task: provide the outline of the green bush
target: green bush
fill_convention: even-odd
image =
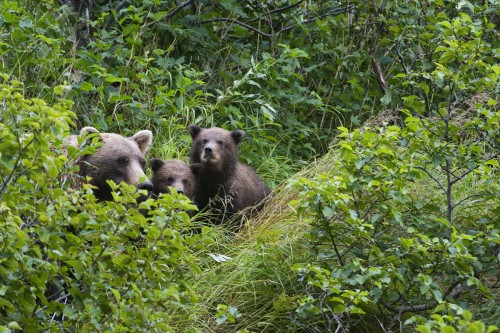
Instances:
[[[498,215],[500,189],[498,179],[498,139],[500,116],[495,98],[498,87],[499,67],[490,61],[475,61],[479,49],[486,60],[495,53],[485,36],[494,26],[486,21],[473,21],[465,12],[450,20],[443,14],[427,18],[439,28],[426,27],[434,33],[422,38],[433,38],[433,49],[427,58],[417,58],[411,71],[402,60],[405,73],[395,75],[394,82],[399,82],[403,107],[397,116],[405,121],[403,127],[385,125],[351,131],[341,127],[340,141],[333,147],[341,152],[330,172],[313,180],[303,179],[297,182],[302,199],[294,203],[300,207],[299,213],[311,222],[310,245],[316,256],[315,262],[293,267],[307,289],[298,311],[303,318],[321,318],[317,324],[323,331],[349,327],[360,314],[369,314],[363,317],[364,325],[393,329],[408,317],[418,313],[429,313],[439,304],[458,304],[473,311],[478,299],[494,298],[490,289],[498,283],[498,246],[499,242]]]
[[[480,321],[472,321],[472,313],[454,304],[450,304],[442,303],[433,312],[430,319],[422,318],[412,318],[409,322],[421,323],[417,327],[417,331],[421,333],[429,333],[433,332],[450,333],[461,332],[466,333],[470,332],[483,333],[488,333],[498,331],[498,327],[491,325],[487,325]]]
[[[161,332],[169,331],[165,308],[182,306],[196,301],[196,297],[184,280],[184,275],[191,271],[199,271],[192,250],[201,248],[210,239],[188,233],[191,221],[186,211],[194,208],[189,199],[181,195],[163,196],[157,200],[148,199],[137,206],[136,201],[139,195],[134,187],[126,184],[110,184],[115,191],[114,201],[97,202],[88,184],[80,188],[72,185],[74,160],[81,152],[70,148],[66,154],[61,151],[61,139],[68,130],[74,115],[69,109],[71,102],[62,99],[51,107],[39,99],[27,99],[23,97],[23,86],[18,82],[8,82],[8,76],[2,75],[1,98],[4,102],[0,116],[0,129],[3,140],[0,144],[0,200],[0,218],[2,225],[0,232],[0,331],[9,332],[19,329],[25,332],[54,331],[92,332],[99,331],[138,331]]]

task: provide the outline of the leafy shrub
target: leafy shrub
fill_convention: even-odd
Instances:
[[[89,185],[78,188],[71,184],[69,174],[74,172],[72,158],[81,153],[71,148],[65,155],[61,150],[61,139],[68,130],[74,115],[69,109],[71,102],[62,99],[51,107],[39,99],[27,99],[23,97],[23,85],[15,81],[8,83],[8,76],[3,75],[1,89],[2,111],[0,115],[0,128],[3,139],[0,148],[1,201],[0,218],[2,225],[0,232],[0,330],[8,332],[17,329],[29,332],[46,330],[87,332],[94,331],[170,331],[165,316],[165,306],[176,307],[196,301],[196,297],[184,280],[184,273],[198,270],[193,253],[188,247],[202,249],[204,242],[182,230],[189,228],[190,220],[185,210],[194,208],[188,199],[181,195],[164,196],[154,201],[150,199],[137,206],[136,200],[139,195],[133,186],[110,184],[114,190],[114,201],[97,202]]]
[[[489,97],[497,92],[499,68],[491,62],[477,62],[474,56],[479,48],[487,60],[494,52],[484,34],[494,27],[486,21],[473,21],[465,12],[449,20],[445,14],[437,15],[438,27],[433,36],[434,46],[428,58],[418,58],[411,69],[401,60],[405,72],[392,78],[407,90],[401,93],[405,127],[383,125],[375,129],[367,128],[351,131],[341,127],[340,141],[333,147],[339,149],[340,155],[330,172],[313,180],[303,179],[295,184],[301,191],[300,214],[311,221],[310,245],[317,257],[315,262],[305,265],[295,265],[294,269],[307,288],[298,313],[307,318],[320,318],[317,325],[323,330],[345,329],[352,326],[358,314],[370,314],[363,319],[384,329],[393,329],[408,316],[433,310],[438,304],[457,304],[473,310],[478,298],[492,298],[491,287],[498,283],[498,258],[499,230],[496,222],[499,204],[498,159],[498,137],[500,114],[496,109],[497,101]],[[418,326],[424,331],[438,322],[430,322],[428,326]]]
[[[472,321],[472,313],[467,310],[463,310],[461,307],[454,304],[450,304],[442,303],[434,310],[430,320],[423,318],[413,318],[408,322],[415,322],[420,323],[417,327],[417,331],[421,333],[442,332],[442,333],[467,332],[488,333],[498,331],[498,327],[491,325],[487,325],[480,321]]]

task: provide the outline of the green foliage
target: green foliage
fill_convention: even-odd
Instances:
[[[431,316],[431,320],[427,320],[423,318],[414,319],[408,320],[412,322],[426,322],[417,326],[417,331],[423,333],[440,332],[445,333],[466,332],[489,333],[498,331],[497,327],[493,325],[486,325],[480,321],[472,321],[472,312],[465,310],[454,304],[441,304],[434,310],[434,314]]]
[[[177,330],[194,331],[304,331],[396,329],[397,319],[414,329],[436,331],[482,330],[482,323],[470,321],[469,310],[482,320],[500,324],[493,286],[498,278],[498,116],[498,3],[494,1],[352,1],[346,3],[317,1],[105,1],[19,1],[0,2],[0,66],[2,74],[0,165],[0,217],[5,226],[0,233],[0,330],[159,331]],[[232,238],[220,240],[216,247],[235,259],[221,265],[204,262],[201,278],[192,253],[213,245],[214,229],[204,228],[194,236],[185,210],[192,208],[186,198],[174,195],[136,205],[136,192],[120,184],[114,203],[96,203],[90,187],[79,187],[74,162],[84,151],[61,149],[61,140],[75,123],[77,128],[90,125],[100,130],[128,135],[139,129],[150,128],[156,136],[151,152],[154,157],[187,159],[190,140],[186,127],[191,123],[245,130],[248,136],[241,148],[242,161],[255,167],[270,185],[279,185],[315,157],[332,149],[340,154],[323,175],[297,181],[300,196],[293,203],[303,219],[273,215],[266,226],[282,223],[275,231],[265,230],[256,241],[234,246]],[[308,252],[296,224],[311,223]],[[288,205],[288,194],[276,193],[284,202],[274,207],[277,215]],[[368,119],[375,129],[352,130]],[[331,147],[331,139],[340,133],[340,141]],[[299,280],[288,274],[292,264]],[[491,297],[483,306],[477,301]]]
[[[54,7],[54,1],[44,1],[35,3],[28,1],[3,1],[0,5],[0,28],[2,32],[0,39],[0,52],[2,59],[0,66],[0,71],[11,75],[24,84],[28,96],[41,98],[50,103],[55,102],[53,88],[58,85],[67,85],[74,75],[66,58],[67,53],[71,50],[73,41],[71,35],[71,23],[66,8]]]
[[[350,325],[346,316],[368,313],[366,321],[375,316],[387,318],[381,326],[390,329],[409,315],[430,310],[444,302],[472,308],[475,297],[492,298],[491,287],[498,283],[498,258],[499,230],[497,226],[500,189],[498,185],[498,140],[500,112],[496,110],[497,101],[491,97],[498,91],[498,68],[491,60],[495,52],[485,36],[495,27],[486,21],[476,20],[463,12],[449,20],[444,13],[428,18],[429,23],[437,23],[438,28],[426,27],[434,32],[419,39],[424,44],[429,37],[433,43],[425,46],[431,51],[424,57],[415,58],[410,69],[403,55],[400,59],[404,73],[395,75],[394,82],[399,82],[405,127],[391,126],[359,129],[351,132],[346,128],[341,128],[340,140],[335,146],[341,154],[329,174],[319,175],[315,180],[303,179],[295,183],[300,189],[299,214],[311,221],[310,245],[317,257],[314,263],[293,266],[307,289],[298,311],[304,319],[321,317],[316,326],[321,330],[335,330]],[[419,327],[424,333],[437,326],[440,317],[436,315],[433,322]],[[484,56],[485,62],[476,60],[478,50]],[[465,327],[483,325],[466,321]]]
[[[80,189],[71,184],[74,159],[82,153],[70,148],[65,155],[61,150],[61,139],[67,131],[74,115],[69,109],[71,102],[62,99],[51,107],[39,99],[26,99],[22,93],[22,85],[17,81],[7,82],[8,76],[2,75],[1,98],[4,102],[0,116],[0,127],[3,139],[0,152],[1,198],[0,217],[2,224],[0,232],[0,330],[8,332],[17,329],[29,332],[48,330],[85,332],[130,330],[135,331],[165,332],[170,330],[165,318],[165,307],[175,307],[196,302],[196,297],[184,280],[186,272],[199,271],[191,248],[202,249],[208,240],[182,232],[189,229],[190,219],[186,211],[194,208],[190,201],[182,195],[163,196],[156,200],[149,199],[137,205],[139,194],[134,187],[126,184],[112,185],[114,201],[97,203],[89,184]]]
[[[495,161],[482,155],[483,161],[475,164],[477,186],[473,189],[459,188],[457,193],[451,188],[453,197],[460,195],[460,199],[447,202],[446,192],[434,189],[425,193],[415,192],[415,182],[428,181],[418,158],[414,159],[415,151],[408,148],[420,146],[421,152],[430,150],[420,142],[414,142],[413,129],[393,126],[378,134],[370,130],[349,132],[345,131],[338,145],[341,153],[330,174],[321,175],[315,180],[302,179],[296,183],[301,188],[300,214],[306,216],[311,222],[310,244],[317,257],[317,264],[295,265],[295,270],[308,290],[299,308],[299,314],[306,318],[322,315],[325,326],[333,325],[341,314],[356,314],[368,312],[373,315],[387,316],[389,312],[394,312],[397,318],[407,312],[413,313],[430,309],[443,301],[468,303],[478,296],[491,297],[488,285],[493,285],[498,266],[495,249],[500,239],[496,224],[499,192],[497,176],[498,167],[490,167]],[[449,171],[443,167],[438,178],[452,177],[451,182],[465,178]],[[453,222],[447,215],[454,216],[461,207],[462,220]],[[450,161],[454,171],[462,162],[462,158]],[[474,206],[463,206],[471,197],[475,199]],[[435,146],[440,143],[439,137],[430,137]],[[482,206],[483,213],[478,216],[475,206]],[[466,214],[466,210],[474,210],[477,214]],[[419,127],[418,132],[423,134],[427,129]]]
[[[225,304],[219,304],[217,307],[218,313],[217,311],[216,318],[216,325],[220,325],[226,322],[231,323],[235,323],[237,319],[237,318],[241,317],[241,315],[238,311],[236,307],[224,305]]]
[[[75,8],[44,2],[38,3],[24,0],[20,2],[7,2],[0,5],[3,18],[0,22],[6,33],[1,36],[2,54],[6,55],[3,68],[30,87],[30,94],[44,96],[51,103],[51,90],[54,85],[64,85],[66,98],[73,100],[78,127],[91,124],[103,131],[127,134],[134,129],[146,127],[154,130],[165,147],[153,147],[166,154],[184,156],[188,142],[186,126],[195,122],[205,126],[217,125],[232,128],[244,128],[252,139],[245,152],[252,164],[257,165],[263,155],[282,160],[296,168],[312,157],[325,151],[337,125],[357,124],[373,111],[373,105],[382,95],[376,86],[371,88],[374,77],[369,66],[371,49],[378,46],[357,33],[368,26],[376,8],[360,12],[359,22],[352,26],[352,17],[342,5],[324,6],[323,2],[296,3],[291,6],[282,3],[238,2],[228,1],[179,5],[172,1],[136,1],[126,4],[120,0],[101,3],[74,1]],[[348,11],[364,3],[360,1],[348,7]],[[273,170],[263,170],[273,177]]]

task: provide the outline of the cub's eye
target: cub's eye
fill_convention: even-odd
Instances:
[[[146,170],[146,161],[145,159],[141,159],[140,162],[141,168],[144,170]]]
[[[126,166],[128,163],[128,159],[124,157],[121,157],[117,159],[117,163],[121,166]]]
[[[204,144],[208,143],[208,140],[207,139],[203,139],[202,143],[203,141],[203,145]]]
[[[218,140],[217,143],[221,146],[223,146],[224,142],[222,140]]]
[[[168,177],[167,179],[167,183],[170,184],[172,184],[174,182],[174,178],[172,177]]]
[[[186,179],[183,179],[182,182],[184,185],[188,185],[189,183],[190,182]]]

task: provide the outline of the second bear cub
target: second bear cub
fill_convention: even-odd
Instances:
[[[182,161],[177,159],[163,160],[156,158],[149,160],[153,174],[151,180],[154,186],[153,193],[158,196],[161,193],[170,193],[169,187],[174,188],[178,193],[183,194],[192,200],[194,195],[195,185],[195,177],[192,170],[189,165]]]
[[[218,223],[234,214],[252,208],[259,209],[259,203],[271,194],[271,190],[255,172],[252,168],[238,161],[238,145],[245,136],[245,132],[241,130],[236,130],[232,132],[216,127],[203,129],[196,125],[190,125],[189,130],[192,140],[190,162],[196,177],[195,200],[200,210],[206,209],[215,214],[214,222]]]

